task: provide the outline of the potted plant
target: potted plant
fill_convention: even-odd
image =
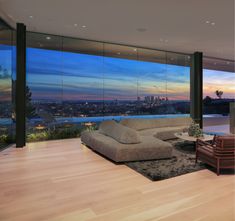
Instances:
[[[198,137],[203,137],[203,132],[199,125],[198,123],[197,125],[197,123],[193,121],[190,125],[188,130],[188,134],[189,136]]]

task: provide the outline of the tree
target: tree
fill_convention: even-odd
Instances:
[[[213,99],[209,96],[207,96],[203,99],[203,103],[206,105],[211,104],[212,100]]]
[[[31,118],[36,116],[36,110],[34,106],[32,105],[31,100],[32,92],[31,94],[30,90],[28,86],[26,86],[26,96],[25,94],[26,98],[26,116],[27,118]]]
[[[26,118],[28,118],[29,119],[34,117],[37,116],[36,111],[36,109],[31,102],[31,98],[32,94],[29,87],[27,86],[26,85],[25,92],[26,108]],[[13,115],[13,119],[15,122],[16,113],[16,109],[15,105],[16,103],[15,95],[16,91],[16,80],[12,80],[12,89],[13,93],[12,96],[13,110],[12,117]]]
[[[7,79],[11,77],[10,73],[9,72],[5,67],[4,69],[2,65],[0,65],[0,78],[3,79]]]
[[[217,90],[216,89],[215,93],[218,98],[221,99],[223,94],[223,91]]]

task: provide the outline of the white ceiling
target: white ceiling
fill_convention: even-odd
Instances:
[[[95,40],[116,43],[180,52],[191,53],[195,51],[201,51],[207,56],[234,60],[234,0],[0,0],[0,14],[10,25],[14,26],[16,22],[22,22],[26,24],[27,30],[45,33],[55,34]],[[81,27],[85,24],[86,28]],[[73,26],[77,23],[77,27]],[[206,21],[210,22],[208,25]]]

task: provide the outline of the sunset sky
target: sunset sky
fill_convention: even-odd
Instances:
[[[0,101],[10,101],[11,99],[11,77],[12,69],[11,71],[12,65],[12,59],[11,57],[12,53],[11,48],[10,46],[0,45]],[[3,70],[6,69],[6,71]]]
[[[62,96],[64,100],[102,100],[104,95],[104,100],[136,100],[138,95],[142,100],[146,96],[150,95],[167,97],[171,100],[189,100],[189,68],[185,67],[155,63],[99,56],[65,52],[64,53],[46,50],[32,49],[28,49],[28,72],[27,81],[33,93],[33,98],[38,99],[44,99],[47,97],[53,99],[61,99]]]
[[[235,98],[235,73],[219,71],[211,70],[204,70],[203,73],[203,96],[209,96],[213,98],[217,98],[216,94],[215,93],[216,90],[220,90],[223,91],[223,95],[222,98]]]
[[[56,51],[29,48],[27,51],[27,82],[32,92],[33,99],[66,100],[102,100],[104,96],[104,100],[136,100],[138,95],[142,100],[146,96],[152,95],[165,97],[168,96],[169,100],[189,100],[189,76],[190,68],[186,67],[139,61],[108,57]],[[215,90],[223,90],[223,98],[234,98],[235,90],[235,73],[210,70],[204,70],[204,96],[216,97]],[[9,47],[0,45],[0,64],[3,68],[8,70],[8,76],[4,75],[3,70],[0,71],[0,100],[11,100],[11,51]]]

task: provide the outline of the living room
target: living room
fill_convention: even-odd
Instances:
[[[234,220],[234,135],[235,131],[234,44],[234,2],[212,1],[204,1],[202,10],[200,2],[182,0],[178,3],[168,1],[114,1],[100,0],[95,3],[91,1],[49,1],[9,0],[0,2],[0,168],[2,197],[0,217],[3,220],[177,220],[222,220],[222,216],[229,220]]]

